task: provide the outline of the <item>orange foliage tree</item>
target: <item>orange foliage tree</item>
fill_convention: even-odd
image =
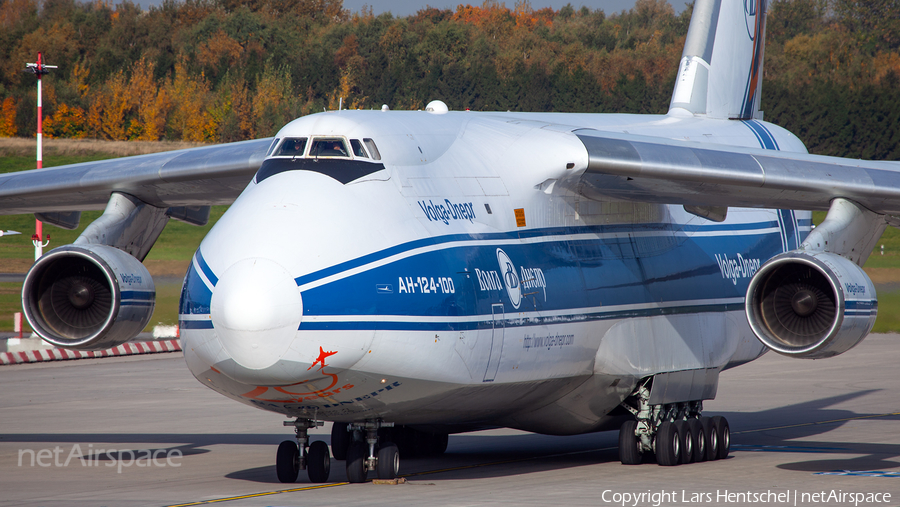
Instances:
[[[132,68],[131,77],[129,84],[129,93],[131,101],[131,107],[134,112],[128,131],[128,138],[135,140],[159,140],[165,132],[166,118],[171,107],[171,103],[167,90],[159,87],[153,77],[153,66],[145,57],[136,62]]]
[[[0,137],[11,137],[15,136],[17,132],[16,121],[16,101],[11,97],[6,97],[0,105]]]
[[[71,107],[64,103],[59,103],[53,115],[43,120],[43,129],[44,135],[50,138],[74,138],[79,139],[87,136],[87,131],[86,112],[81,108],[76,106]]]
[[[168,121],[168,126],[176,136],[186,141],[203,142],[214,140],[218,126],[208,107],[210,103],[210,86],[202,72],[199,76],[191,73],[185,59],[181,57],[175,66],[175,76],[171,83],[166,86],[166,94],[171,97],[172,111]]]

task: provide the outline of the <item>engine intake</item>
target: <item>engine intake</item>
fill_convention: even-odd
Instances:
[[[141,332],[150,320],[155,304],[155,289],[152,278],[141,262],[119,249],[103,245],[88,244],[63,246],[55,249],[40,258],[28,272],[23,286],[22,301],[25,315],[34,332],[49,343],[66,348],[82,350],[103,350],[126,342]]]
[[[787,356],[814,359],[829,357],[845,352],[859,343],[872,330],[877,312],[877,303],[874,286],[864,271],[850,260],[832,253],[793,251],[775,257],[762,266],[749,284],[746,300],[746,313],[751,327],[760,341],[772,350]]]

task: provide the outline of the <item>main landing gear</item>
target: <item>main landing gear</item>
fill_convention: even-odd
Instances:
[[[730,430],[727,420],[722,416],[701,417],[702,405],[701,401],[655,405],[649,405],[650,391],[646,383],[636,391],[637,409],[625,402],[621,405],[635,415],[636,419],[627,421],[621,426],[619,436],[619,456],[622,463],[627,465],[640,464],[644,453],[654,453],[658,464],[662,466],[671,466],[726,458],[730,451]]]
[[[401,454],[407,457],[422,457],[442,454],[448,446],[448,435],[444,433],[430,433],[381,421],[367,421],[356,423],[333,423],[331,438],[331,448],[335,459],[346,460],[347,480],[352,483],[364,482],[369,472],[374,470],[378,479],[389,480],[396,478],[399,470],[399,458]]]
[[[300,470],[306,469],[311,483],[323,483],[327,481],[330,473],[330,456],[328,446],[324,441],[316,441],[307,446],[309,440],[308,429],[321,426],[325,423],[315,420],[299,418],[295,421],[285,421],[284,426],[294,426],[296,434],[296,443],[290,440],[282,441],[278,448],[276,458],[276,470],[279,481],[283,483],[292,483],[296,481]]]
[[[380,421],[368,421],[361,423],[349,423],[347,430],[351,436],[346,455],[346,468],[347,478],[350,483],[360,483],[365,482],[369,471],[376,471],[378,478],[388,480],[396,478],[399,471],[399,452],[395,443],[379,440],[378,429],[393,427],[393,423],[387,423]]]

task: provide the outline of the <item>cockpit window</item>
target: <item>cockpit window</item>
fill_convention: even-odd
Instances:
[[[279,141],[279,139],[275,138],[268,149],[265,156],[267,157],[271,155]]]
[[[350,141],[354,156],[356,157],[369,158],[359,140],[355,139],[351,139]]]
[[[363,141],[369,152],[374,160],[381,160],[380,154],[376,146],[374,141],[370,138],[364,138]]]
[[[349,157],[347,148],[345,142],[342,138],[315,138],[312,143],[309,156],[314,158],[323,157]]]
[[[276,155],[278,156],[301,157],[303,156],[307,142],[307,138],[285,138],[279,149],[277,150]]]

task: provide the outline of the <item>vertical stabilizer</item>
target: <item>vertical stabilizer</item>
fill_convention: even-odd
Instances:
[[[670,106],[670,112],[679,109],[716,118],[751,119],[760,117],[759,109],[764,48],[767,0],[696,0]]]

